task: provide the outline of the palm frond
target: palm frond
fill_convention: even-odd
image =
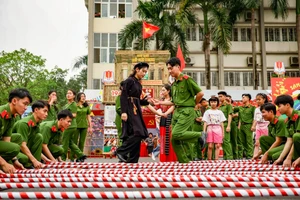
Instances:
[[[87,66],[88,64],[88,55],[84,55],[84,56],[77,57],[75,60],[75,62],[73,66],[73,69],[78,69],[82,66],[84,65]]]
[[[126,24],[125,28],[120,31],[119,41],[121,46],[122,51],[123,50],[129,47],[131,47],[133,42],[137,39],[142,38],[142,23],[144,23],[140,20],[137,20],[133,21],[127,25]]]
[[[282,19],[286,19],[288,15],[288,0],[271,0],[270,5],[270,7],[275,16],[276,20],[280,15],[282,18]]]
[[[213,8],[211,11],[211,16],[209,20],[209,24],[211,29],[211,35],[212,39],[218,48],[220,48],[225,54],[229,53],[230,48],[231,44],[230,40],[231,36],[231,26],[228,22],[228,16],[227,9],[223,7],[216,7],[218,8]]]

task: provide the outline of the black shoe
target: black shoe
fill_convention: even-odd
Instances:
[[[117,153],[116,155],[121,162],[126,162],[128,160],[126,159],[122,156],[122,155]]]
[[[80,158],[76,159],[76,162],[84,162],[87,158],[87,156],[86,155],[82,155]]]
[[[202,136],[198,139],[200,146],[201,144],[201,149],[202,151],[205,147],[207,139],[207,133],[206,132],[202,132],[201,135]]]

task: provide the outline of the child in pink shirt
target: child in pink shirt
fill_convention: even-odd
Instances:
[[[268,136],[268,129],[269,121],[265,121],[262,116],[262,114],[260,110],[260,106],[268,102],[267,95],[262,93],[258,93],[256,96],[256,101],[258,106],[255,110],[254,117],[254,122],[252,127],[251,128],[252,131],[255,131],[255,146],[253,156],[253,160],[258,153],[260,145],[259,140],[260,137],[264,135]]]
[[[226,119],[222,111],[218,110],[219,103],[219,99],[217,97],[213,97],[209,99],[209,104],[211,107],[211,109],[207,110],[204,114],[202,121],[204,121],[204,126],[203,130],[207,132],[207,137],[208,149],[207,156],[208,160],[212,160],[212,152],[214,145],[215,147],[215,160],[218,160],[219,156],[220,149],[222,145],[224,136],[224,127],[223,122],[227,120]]]

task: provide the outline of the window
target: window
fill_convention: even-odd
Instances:
[[[233,28],[232,35],[232,41],[238,41],[238,28]]]
[[[218,73],[216,72],[211,72],[211,85],[214,86],[218,86]]]
[[[119,34],[115,33],[94,33],[94,63],[113,63],[114,61],[115,51],[119,49],[119,44],[118,40]]]
[[[241,41],[251,41],[251,28],[241,28]],[[255,28],[255,36],[257,42],[258,40],[258,35],[257,28]]]
[[[100,79],[93,79],[93,89],[100,89]]]
[[[206,73],[204,72],[200,72],[200,86],[205,86],[206,84]]]
[[[280,41],[280,29],[279,28],[275,28],[274,30],[275,34],[275,41]]]
[[[198,83],[198,79],[197,72],[187,72],[186,74],[192,78],[193,78],[193,80],[197,83]]]
[[[200,27],[199,28],[199,41],[203,41],[204,39],[203,29]]]
[[[251,72],[243,72],[243,86],[253,86],[253,81],[254,83],[253,77],[253,73]]]
[[[187,42],[188,41],[196,41],[196,28],[192,27],[193,28],[187,28],[186,35]]]
[[[133,11],[132,10],[132,0],[95,0],[95,17],[101,18],[99,17],[106,18],[131,18],[132,16]]]
[[[288,41],[287,30],[287,28],[282,28],[282,41]]]
[[[240,86],[240,72],[225,72],[224,75],[224,85],[227,86]]]

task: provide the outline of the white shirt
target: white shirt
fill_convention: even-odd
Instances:
[[[214,125],[212,124],[220,125],[222,122],[226,121],[226,117],[224,116],[223,112],[219,110],[214,110],[210,109],[205,112],[203,117],[202,120],[208,124],[206,125]]]

